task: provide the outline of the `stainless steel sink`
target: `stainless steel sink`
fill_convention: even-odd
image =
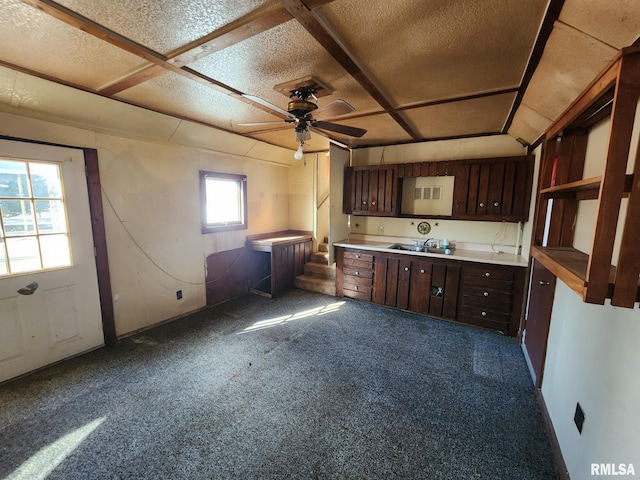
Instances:
[[[422,245],[405,244],[397,243],[390,246],[390,249],[407,251],[420,252],[439,254],[446,255],[454,253],[452,249],[446,249],[434,247],[430,247]]]

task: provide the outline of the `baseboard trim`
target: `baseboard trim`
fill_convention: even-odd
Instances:
[[[548,436],[553,457],[560,480],[570,480],[570,476],[566,466],[554,428],[543,396],[539,388],[534,388],[534,393],[543,418],[543,422]]]

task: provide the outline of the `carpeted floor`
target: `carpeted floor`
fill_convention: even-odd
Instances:
[[[276,300],[249,295],[126,339],[118,343],[0,386],[0,478],[15,479],[412,479],[557,479],[545,432],[521,350],[514,339],[491,332],[334,297],[295,290]]]

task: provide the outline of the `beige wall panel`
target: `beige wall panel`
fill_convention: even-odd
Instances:
[[[105,132],[122,132],[129,136],[140,136],[167,141],[178,124],[180,120],[103,97],[23,74],[18,74],[12,94],[12,104],[18,108],[21,113],[47,119],[52,119],[83,128],[90,128]]]
[[[239,2],[232,0],[219,0],[206,2],[189,0],[157,0],[150,3],[143,0],[111,0],[107,2],[97,2],[93,0],[60,0],[59,3],[83,15],[100,24],[160,53],[166,53],[203,36],[242,16],[265,2],[261,0],[246,0]]]
[[[0,60],[14,64],[76,84],[89,88],[96,89],[120,77],[125,73],[136,70],[145,63],[142,59],[98,39],[82,31],[55,19],[37,9],[17,0],[6,0],[0,4],[0,17],[4,20],[0,29],[0,44],[5,46],[0,50]]]
[[[379,110],[380,106],[364,90],[311,36],[300,24],[294,21],[290,21],[195,62],[190,67],[206,75],[211,76],[245,93],[258,96],[286,110],[288,98],[272,89],[276,85],[311,76],[315,76],[335,93],[319,99],[317,106],[321,107],[336,99],[345,98],[360,113]]]
[[[565,2],[560,15],[559,20],[611,46],[619,49],[631,45],[638,37],[640,30],[640,3],[636,0],[612,0],[604,2],[600,0],[570,0]]]
[[[548,41],[539,65],[532,78],[523,99],[523,103],[527,105],[541,115],[554,121],[613,58],[617,54],[616,50],[572,28],[556,22],[555,26]]]
[[[531,144],[544,134],[546,130],[552,123],[550,119],[544,117],[525,104],[521,104],[515,115],[511,126],[508,131],[509,134],[515,138],[521,138]]]
[[[439,99],[517,86],[520,82],[531,51],[531,47],[546,9],[547,0],[509,2],[494,0],[478,2],[473,0],[450,2],[435,0],[422,1],[400,0],[373,3],[367,0],[344,0],[330,3],[320,10],[322,15],[335,30],[338,36],[346,46],[374,76],[400,105],[431,99]]]
[[[408,110],[404,112],[407,117],[418,129],[425,138],[437,138],[476,134],[493,133],[501,131],[508,116],[516,94],[503,94],[443,104],[416,109]]]
[[[412,143],[401,145],[357,149],[353,151],[353,164],[357,166],[368,165],[374,165],[382,163],[399,163],[446,160],[453,160],[507,156],[526,155],[526,149],[514,139],[507,135],[490,136],[473,138]]]

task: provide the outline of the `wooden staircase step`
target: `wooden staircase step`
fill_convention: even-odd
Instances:
[[[319,243],[318,246],[318,251],[321,252],[328,252],[328,243]]]
[[[327,265],[329,264],[329,253],[327,252],[315,252],[311,254],[310,259],[311,262],[324,264]]]
[[[325,278],[335,279],[336,273],[336,268],[335,263],[332,265],[328,265],[324,263],[308,262],[304,265],[304,273],[307,275],[320,277]]]
[[[295,284],[296,288],[312,291],[328,295],[335,296],[336,294],[335,280],[330,278],[329,278],[303,274],[295,278]]]

